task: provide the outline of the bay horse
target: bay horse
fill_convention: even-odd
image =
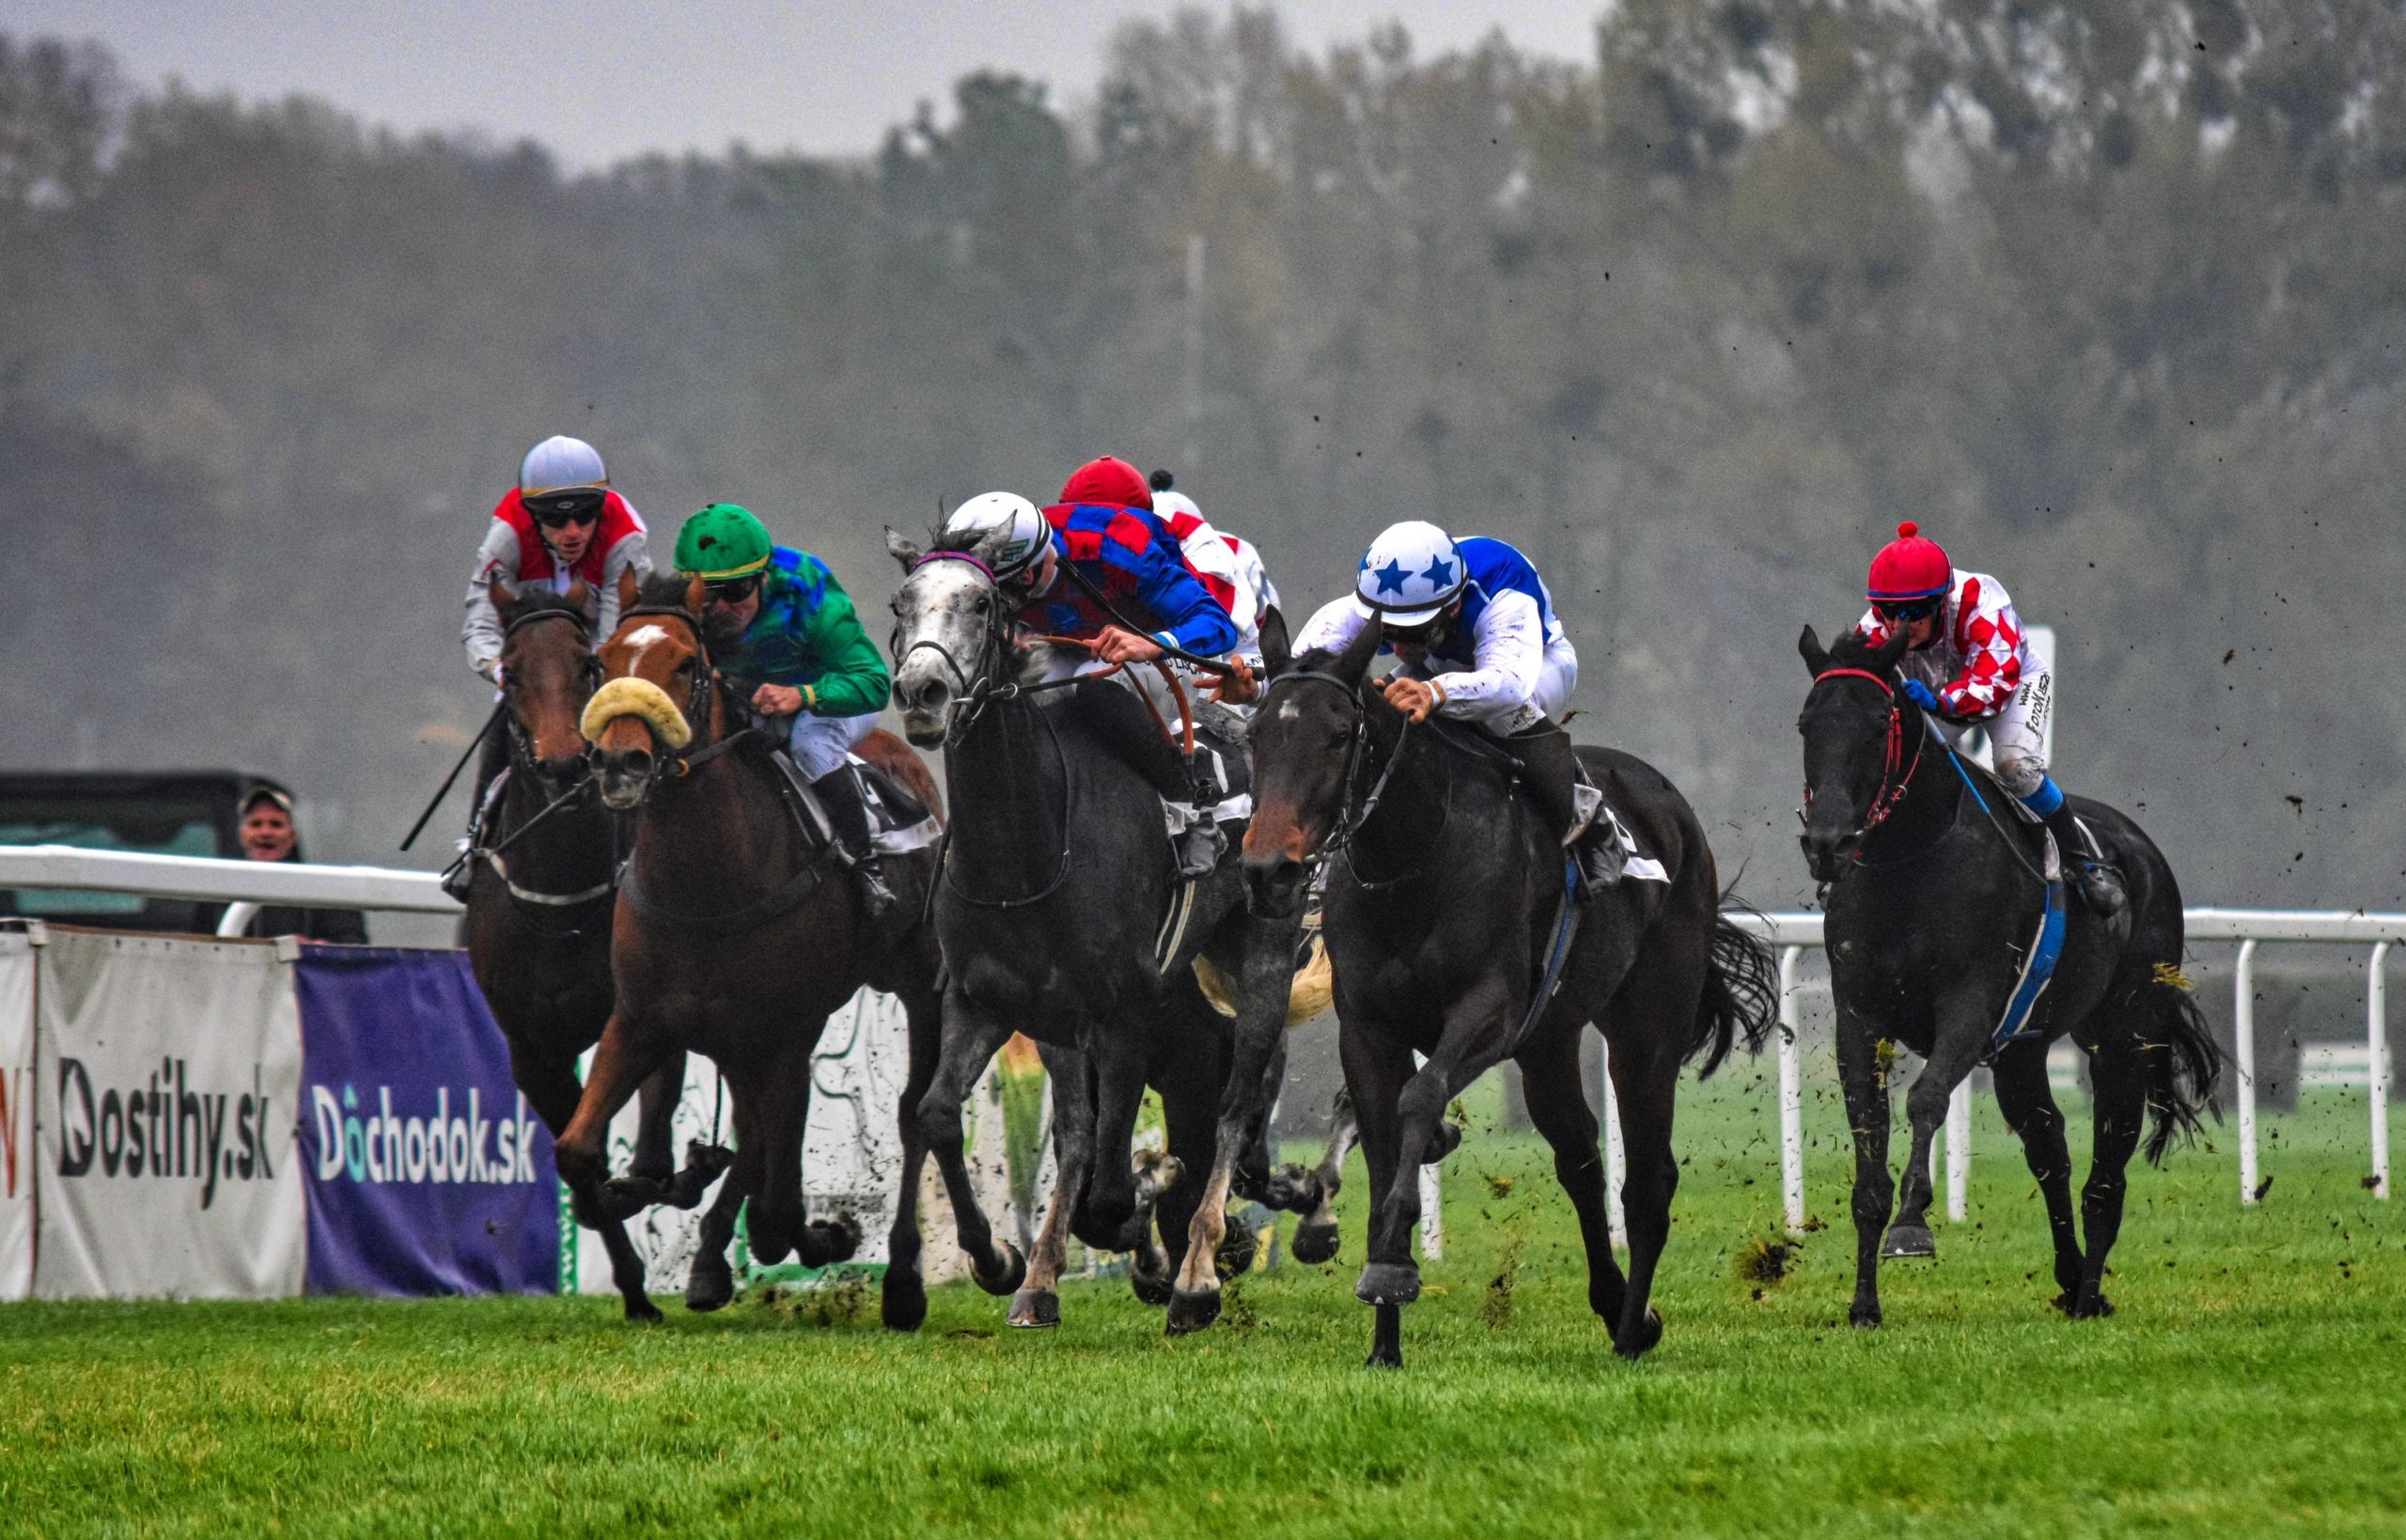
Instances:
[[[1068,1234],[1101,1251],[1136,1252],[1139,1295],[1167,1305],[1171,1335],[1203,1329],[1218,1316],[1230,1192],[1303,1211],[1323,1211],[1334,1191],[1334,1168],[1270,1170],[1264,1132],[1280,1075],[1300,915],[1249,913],[1241,879],[1229,862],[1182,895],[1156,785],[1127,757],[1145,749],[1101,715],[1142,710],[1117,679],[1039,682],[1049,642],[1015,634],[1008,599],[970,551],[922,548],[889,530],[888,544],[906,574],[894,601],[895,698],[913,743],[944,749],[954,820],[933,912],[948,971],[942,1062],[919,1112],[923,1137],[939,1151],[960,1143],[960,1106],[994,1053],[1015,1030],[1037,1041],[1054,1079],[1060,1188],[1008,1317],[1014,1326],[1055,1325]],[[1163,1096],[1168,1159],[1128,1156],[1137,1108],[1148,1083]],[[1234,1021],[1214,1013],[1194,975],[1198,956],[1237,982]],[[1155,1221],[1173,1277],[1164,1292],[1148,1267]],[[1164,735],[1149,750],[1179,755]]]
[[[1355,1294],[1376,1309],[1370,1365],[1400,1366],[1400,1310],[1420,1293],[1408,1234],[1420,1216],[1415,1172],[1460,1138],[1443,1117],[1450,1100],[1506,1057],[1521,1065],[1530,1118],[1555,1152],[1555,1172],[1578,1216],[1589,1273],[1588,1299],[1620,1357],[1635,1360],[1661,1339],[1663,1320],[1648,1299],[1679,1177],[1670,1134],[1680,1066],[1701,1053],[1708,1076],[1740,1038],[1757,1051],[1776,1019],[1776,991],[1769,950],[1721,914],[1714,859],[1694,811],[1668,780],[1634,755],[1604,748],[1576,750],[1590,777],[1668,881],[1626,877],[1587,902],[1563,949],[1556,918],[1572,916],[1564,851],[1525,796],[1508,743],[1437,718],[1413,728],[1367,677],[1383,632],[1375,622],[1341,652],[1269,657],[1270,679],[1251,723],[1257,803],[1242,860],[1259,907],[1292,902],[1314,858],[1330,856],[1323,926],[1334,968],[1341,1057],[1372,1185],[1367,1260]],[[1591,1022],[1604,1034],[1626,1151],[1627,1278],[1614,1258],[1598,1122],[1581,1081],[1579,1041]],[[1559,957],[1556,988],[1540,994],[1549,957]]]
[[[560,1174],[581,1199],[605,1201],[604,1127],[640,1081],[688,1049],[713,1060],[728,1091],[737,1149],[733,1168],[704,1221],[685,1302],[698,1312],[723,1307],[735,1290],[727,1251],[741,1209],[753,1256],[773,1263],[790,1253],[813,1268],[849,1258],[857,1244],[857,1221],[806,1217],[800,1179],[814,1052],[829,1015],[864,985],[897,995],[908,1012],[911,1067],[898,1112],[903,1145],[899,1194],[880,1306],[889,1328],[914,1330],[925,1317],[916,1200],[924,1152],[912,1116],[933,1059],[939,1022],[938,957],[930,927],[875,935],[826,839],[806,832],[762,738],[735,723],[735,704],[708,656],[701,584],[664,575],[647,583],[600,652],[605,679],[582,722],[602,802],[634,817],[633,849],[615,909],[612,962],[617,1000],[573,1121],[556,1147]],[[871,733],[860,752],[936,811],[939,795],[923,764],[890,735]],[[923,896],[933,871],[932,850],[889,857],[886,870],[907,910]],[[967,1172],[946,1169],[947,1182],[965,1188]]]
[[[2219,1054],[2178,971],[2184,944],[2182,900],[2168,863],[2134,821],[2106,804],[2073,797],[2074,810],[2124,876],[2131,907],[2111,924],[2074,902],[2066,912],[2060,960],[2020,1032],[1997,1044],[2048,899],[2037,834],[2008,824],[2010,801],[1993,782],[1969,768],[1899,692],[1896,666],[1910,640],[1901,633],[1881,647],[1851,632],[1826,650],[1807,626],[1798,649],[1813,678],[1801,715],[1806,804],[1802,842],[1811,875],[1825,887],[1825,934],[1836,1016],[1836,1051],[1856,1159],[1851,1203],[1857,1243],[1851,1324],[1873,1329],[1883,1320],[1876,1280],[1882,1256],[1931,1256],[1929,1148],[1957,1083],[1992,1056],[1995,1097],[2044,1196],[2054,1246],[2055,1305],[2075,1320],[2111,1314],[2101,1283],[2124,1210],[2127,1164],[2152,1112],[2147,1158],[2159,1163],[2175,1136],[2196,1129],[2219,1071]],[[2045,1069],[2049,1043],[2067,1034],[2090,1057],[2095,1115],[2092,1164],[2075,1230],[2066,1135]],[[1912,1132],[1901,1200],[1891,1226],[1890,1097],[1880,1043],[1902,1044],[1926,1061],[1906,1099]]]
[[[585,584],[563,596],[534,589],[521,597],[496,582],[490,594],[505,627],[501,657],[507,777],[491,811],[478,819],[462,938],[481,991],[509,1047],[513,1079],[555,1138],[570,1125],[581,1096],[576,1059],[599,1039],[611,1013],[610,922],[617,887],[612,817],[591,795],[578,718],[599,682],[599,666],[587,641]],[[681,1056],[645,1083],[633,1173],[689,1207],[715,1170],[699,1165],[672,1185],[672,1117],[683,1073]],[[645,1268],[619,1219],[580,1203],[576,1218],[600,1235],[629,1320],[661,1319],[646,1292]]]

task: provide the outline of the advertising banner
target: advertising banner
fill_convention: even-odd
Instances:
[[[33,1195],[35,1171],[33,1095],[35,1087],[35,953],[24,934],[0,932],[0,1301],[23,1299],[31,1292],[35,1217]]]
[[[297,965],[305,1088],[298,1160],[307,1190],[307,1291],[408,1295],[553,1291],[558,1286],[559,1211],[551,1135],[512,1082],[508,1047],[474,980],[464,952],[309,945]]]
[[[46,1298],[138,1297],[273,1298],[299,1293],[304,1275],[305,1204],[295,1142],[302,1051],[289,966],[272,942],[219,942],[52,928],[38,952],[36,1093],[41,1103],[36,1136],[37,1239],[34,1293]]]

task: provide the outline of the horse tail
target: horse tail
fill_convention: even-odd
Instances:
[[[2159,1164],[2176,1137],[2184,1139],[2202,1131],[2200,1111],[2211,1111],[2218,1121],[2222,1113],[2214,1094],[2223,1060],[2187,981],[2171,965],[2162,965],[2141,992],[2153,998],[2158,1030],[2143,1044],[2148,1080],[2147,1101],[2152,1124],[2144,1150],[2149,1164]]]
[[[1747,1052],[1759,1052],[1778,1020],[1777,972],[1769,944],[1737,924],[1732,914],[1755,912],[1724,894],[1711,945],[1708,975],[1698,1006],[1695,1033],[1685,1057],[1706,1056],[1698,1079],[1709,1077],[1725,1060],[1741,1034]]]

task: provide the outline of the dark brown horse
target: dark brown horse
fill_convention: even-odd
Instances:
[[[727,1250],[744,1205],[750,1252],[765,1263],[791,1254],[809,1267],[849,1258],[859,1234],[850,1216],[816,1220],[805,1215],[800,1175],[814,1052],[829,1015],[864,985],[898,995],[908,1012],[912,1066],[898,1112],[904,1150],[883,1306],[888,1326],[914,1330],[926,1314],[915,1196],[926,1149],[913,1114],[938,1055],[938,957],[932,930],[915,922],[934,869],[931,849],[888,859],[886,870],[909,928],[899,935],[875,933],[827,842],[805,825],[763,739],[742,728],[707,655],[699,584],[655,578],[601,651],[605,681],[584,722],[603,801],[636,815],[633,859],[616,908],[613,961],[618,1004],[601,1040],[583,1100],[556,1152],[561,1174],[578,1195],[604,1200],[603,1127],[642,1079],[680,1050],[701,1051],[717,1065],[730,1096],[737,1155],[731,1174],[707,1214],[686,1300],[696,1311],[719,1308],[734,1292]],[[881,732],[862,750],[933,810],[939,794],[922,764],[900,743]],[[965,1193],[968,1173],[946,1169],[947,1182]]]
[[[510,1048],[513,1078],[555,1138],[570,1124],[581,1095],[575,1061],[600,1038],[611,1010],[610,939],[616,861],[610,816],[590,794],[579,717],[599,681],[599,666],[587,643],[584,585],[562,597],[536,591],[520,598],[495,583],[492,598],[506,626],[501,664],[507,708],[498,726],[508,743],[507,778],[492,811],[479,820],[463,932],[479,987]],[[633,1171],[666,1190],[672,1170],[671,1120],[683,1062],[680,1054],[643,1087],[644,1116]],[[645,1268],[618,1219],[580,1203],[577,1219],[600,1233],[629,1319],[660,1319],[646,1293]],[[689,1179],[688,1206],[701,1189]]]

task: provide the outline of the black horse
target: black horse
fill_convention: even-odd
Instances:
[[[1016,1029],[1036,1040],[1053,1077],[1060,1186],[1024,1279],[1004,1274],[969,1244],[978,1283],[998,1294],[1021,1283],[1009,1319],[1022,1327],[1058,1322],[1057,1282],[1070,1233],[1096,1250],[1137,1252],[1135,1285],[1150,1302],[1169,1304],[1172,1333],[1207,1327],[1219,1312],[1217,1264],[1251,1239],[1232,1233],[1224,1211],[1230,1191],[1284,1206],[1323,1209],[1334,1174],[1269,1171],[1264,1128],[1283,1060],[1283,1031],[1299,916],[1251,917],[1233,862],[1183,893],[1171,858],[1157,784],[1133,768],[1126,714],[1143,709],[1117,680],[1088,680],[1040,692],[1022,683],[1034,655],[1006,620],[1007,602],[983,565],[966,552],[921,550],[889,531],[889,545],[908,575],[894,602],[895,699],[914,743],[944,746],[954,818],[933,909],[947,973],[942,1062],[918,1112],[922,1132],[936,1150],[959,1147],[961,1105],[992,1057]],[[1147,1085],[1162,1093],[1168,1159],[1129,1158],[1131,1132]],[[1240,983],[1232,1024],[1211,1010],[1192,971],[1199,956]],[[1160,1270],[1148,1233],[1157,1222],[1169,1273]]]
[[[2011,803],[1995,783],[1964,763],[1898,692],[1895,667],[1909,640],[1900,634],[1883,647],[1851,633],[1825,650],[1808,626],[1798,647],[1815,679],[1801,715],[1807,804],[1803,843],[1811,875],[1826,885],[1826,940],[1837,1017],[1836,1050],[1856,1158],[1851,1207],[1857,1234],[1857,1283],[1850,1318],[1859,1328],[1880,1325],[1879,1258],[1935,1254],[1926,1219],[1930,1143],[1957,1084],[1992,1054],[1995,1094],[2045,1197],[2055,1251],[2056,1306],[2076,1319],[2110,1314],[2101,1281],[2122,1219],[2127,1164],[2152,1112],[2146,1155],[2154,1163],[2210,1103],[2220,1058],[2177,971],[2184,948],[2182,902],[2169,865],[2137,825],[2114,808],[2075,797],[2075,810],[2125,877],[2130,910],[2109,924],[2077,903],[2068,909],[2060,962],[2020,1033],[1995,1045],[2048,902],[2038,831],[2009,823]],[[2090,1057],[2096,1119],[2092,1165],[2081,1204],[2086,1252],[2073,1223],[2065,1126],[2047,1081],[2048,1043],[2068,1034]],[[1906,1097],[1912,1134],[1901,1205],[1882,1244],[1894,1190],[1886,1158],[1891,1112],[1881,1042],[1903,1044],[1927,1061]]]
[[[1505,1057],[1521,1064],[1531,1118],[1555,1151],[1556,1174],[1576,1208],[1590,1270],[1589,1299],[1621,1357],[1635,1359],[1660,1340],[1663,1320],[1648,1299],[1679,1176],[1670,1136],[1681,1064],[1702,1053],[1709,1075],[1739,1038],[1757,1050],[1777,1017],[1770,952],[1721,914],[1713,857],[1694,812],[1668,780],[1635,756],[1602,748],[1578,750],[1587,772],[1668,880],[1627,877],[1581,910],[1550,995],[1539,996],[1569,900],[1564,852],[1517,783],[1523,772],[1505,743],[1439,719],[1413,729],[1367,677],[1382,634],[1371,625],[1343,653],[1269,659],[1273,677],[1252,723],[1257,806],[1243,851],[1258,907],[1291,904],[1315,854],[1342,850],[1328,878],[1324,927],[1334,967],[1342,1058],[1373,1186],[1367,1260],[1355,1292],[1378,1310],[1370,1364],[1400,1364],[1399,1312],[1420,1290],[1407,1238],[1419,1215],[1414,1172],[1460,1137],[1442,1118],[1451,1098]],[[1628,1157],[1624,1201],[1631,1265],[1626,1281],[1613,1255],[1597,1122],[1579,1075],[1579,1040],[1589,1022],[1604,1033]]]

